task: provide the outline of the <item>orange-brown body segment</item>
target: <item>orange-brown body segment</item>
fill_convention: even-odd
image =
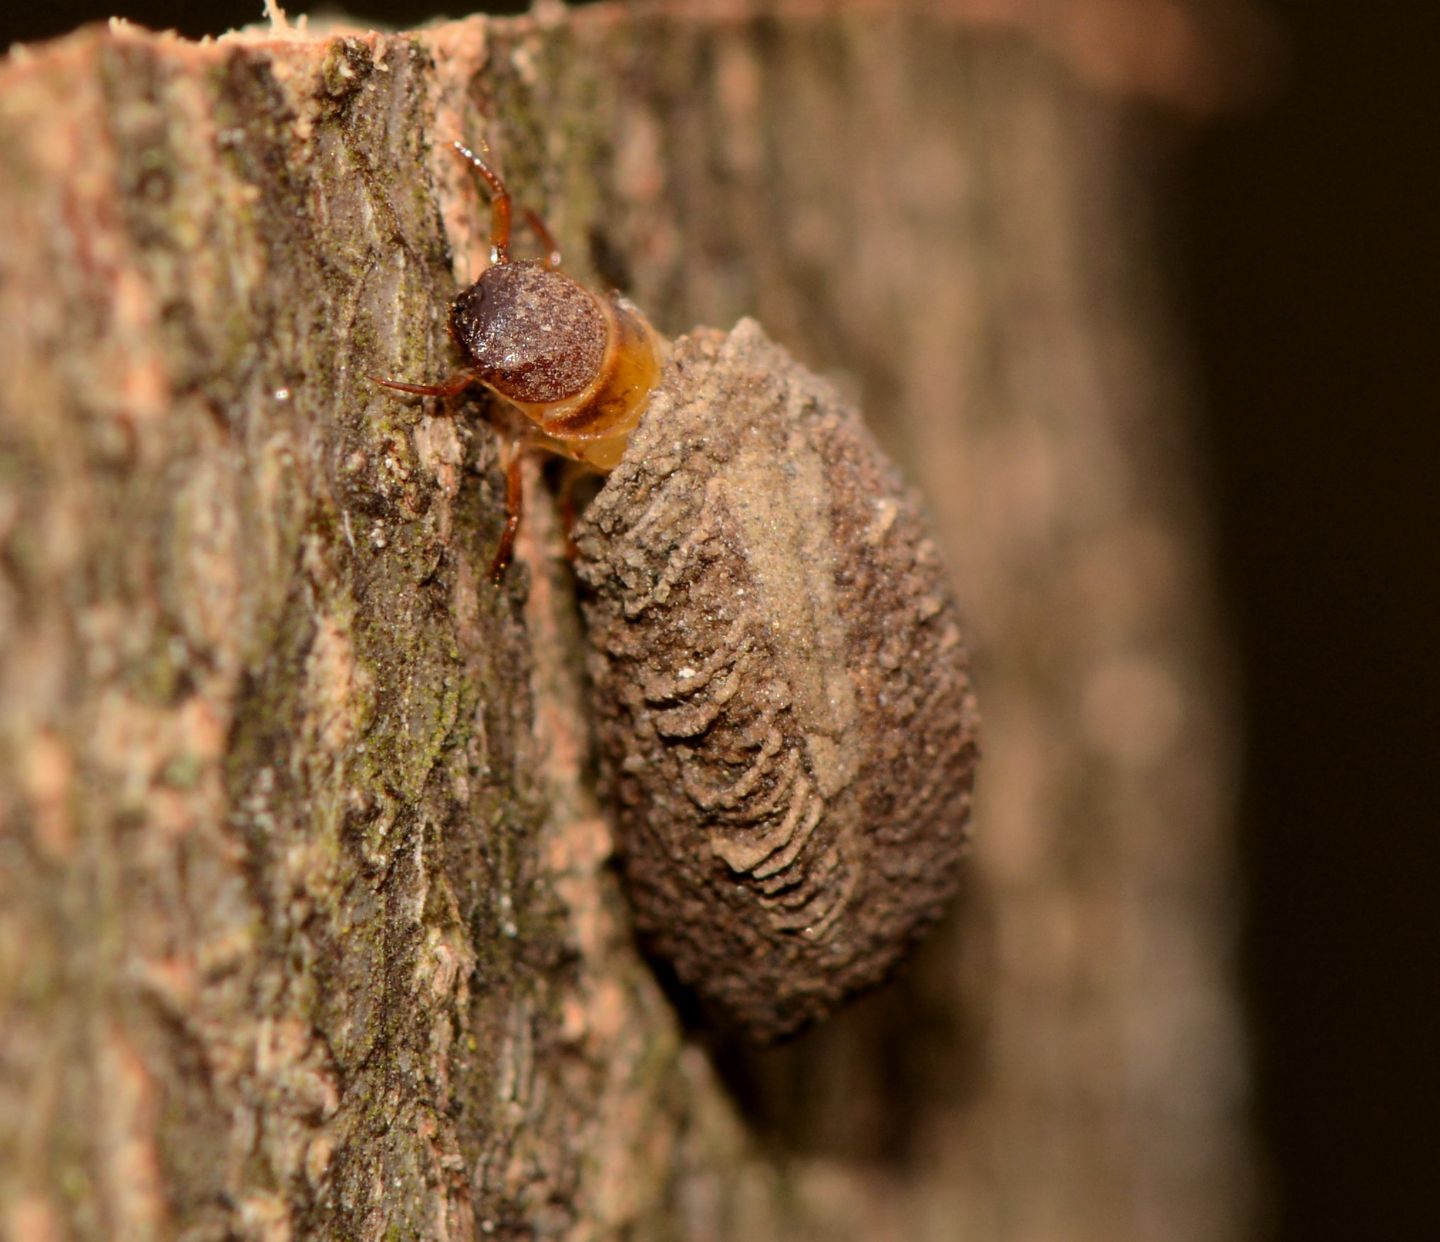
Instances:
[[[471,361],[475,377],[523,413],[542,433],[537,445],[605,472],[615,466],[661,372],[661,342],[638,310],[619,295],[598,296],[563,273],[539,262],[494,264],[453,302],[450,324],[452,336]]]

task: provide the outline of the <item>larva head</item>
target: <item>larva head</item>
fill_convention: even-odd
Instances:
[[[611,326],[600,299],[568,276],[540,262],[511,262],[495,263],[452,304],[450,322],[452,337],[471,361],[477,377],[502,396],[521,405],[551,405],[579,395],[595,382],[605,362]]]

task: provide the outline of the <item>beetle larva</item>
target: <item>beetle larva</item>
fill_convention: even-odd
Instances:
[[[915,507],[856,414],[747,320],[727,334],[701,329],[674,342],[663,376],[621,460],[575,530],[591,654],[595,727],[638,925],[647,942],[713,1007],[756,1039],[774,1039],[822,1016],[846,995],[877,982],[940,912],[955,886],[976,756],[976,719],[960,628],[935,546]]]
[[[701,328],[667,346],[624,298],[601,298],[566,276],[543,224],[531,218],[549,253],[543,262],[510,259],[510,199],[502,180],[478,155],[455,143],[492,195],[492,265],[451,305],[451,332],[468,366],[440,384],[377,383],[415,394],[451,397],[478,380],[530,421],[512,436],[505,530],[492,569],[503,573],[520,515],[518,447],[529,443],[610,474],[574,530],[590,647],[594,726],[629,891],[642,937],[713,1010],[757,1040],[777,1039],[823,1016],[849,994],[876,983],[940,913],[953,888],[965,838],[976,753],[976,717],[962,635],[936,549],[916,506],[854,412],[746,319],[728,334]]]

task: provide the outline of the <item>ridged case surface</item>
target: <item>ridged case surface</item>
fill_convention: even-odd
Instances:
[[[720,1017],[759,1040],[775,1039],[821,1017],[848,994],[876,983],[940,912],[953,891],[966,832],[975,757],[975,710],[961,629],[937,550],[915,504],[853,410],[748,321],[726,334],[702,329],[675,342],[662,381],[621,462],[576,527],[602,779],[615,809],[624,874],[643,938]]]

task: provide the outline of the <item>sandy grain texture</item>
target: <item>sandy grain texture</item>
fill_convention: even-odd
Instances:
[[[774,1038],[826,1015],[841,998],[876,982],[938,917],[958,880],[976,753],[975,710],[959,621],[934,538],[856,413],[747,319],[729,334],[699,333],[680,338],[625,457],[590,506],[577,532],[594,689],[595,724],[636,920],[651,946],[728,1019],[756,1038]]]

